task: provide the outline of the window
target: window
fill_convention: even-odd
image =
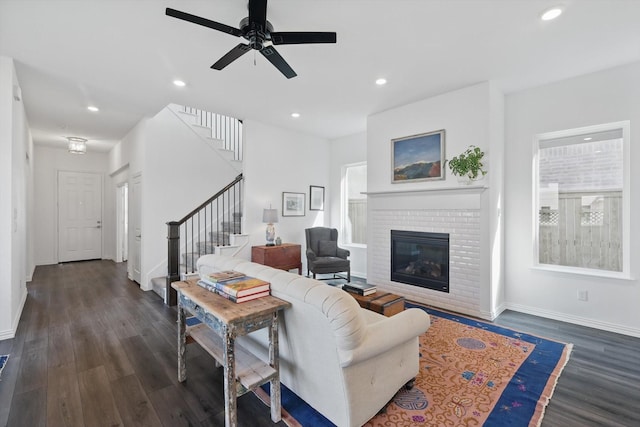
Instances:
[[[366,194],[361,194],[367,191],[367,167],[366,163],[357,163],[359,164],[346,165],[343,169],[343,175],[342,180],[343,184],[342,199],[342,241],[346,244],[366,244],[367,203]]]
[[[591,274],[622,274],[628,276],[628,226],[629,222],[628,201],[628,167],[628,122],[624,122],[543,134],[537,137],[535,143],[536,156],[534,164],[535,186],[534,196],[535,216],[535,240],[534,261],[537,266],[558,270]]]

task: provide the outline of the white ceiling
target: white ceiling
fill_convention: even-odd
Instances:
[[[610,67],[640,60],[640,0],[270,0],[267,17],[277,31],[337,31],[337,44],[277,46],[280,53],[299,75],[288,81],[261,55],[247,54],[220,72],[208,67],[239,42],[240,38],[165,16],[167,6],[236,27],[247,14],[246,0],[0,0],[0,55],[14,58],[34,143],[65,146],[64,136],[89,137],[88,149],[106,151],[144,117],[153,115],[169,103],[178,103],[246,119],[252,119],[329,139],[365,131],[367,115],[483,81],[494,80],[506,93]],[[545,9],[560,4],[565,12],[555,21],[543,22],[538,18]],[[378,76],[388,78],[388,85],[379,88],[373,83]],[[171,84],[176,77],[187,82],[187,87],[180,89]],[[90,113],[86,108],[90,103],[100,107],[100,113]],[[297,120],[289,117],[294,110],[302,115]]]

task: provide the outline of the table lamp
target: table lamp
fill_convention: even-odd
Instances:
[[[266,232],[266,246],[275,246],[274,242],[275,236],[275,230],[274,223],[277,223],[278,221],[277,209],[273,209],[269,208],[263,210],[263,218],[262,222],[267,223]]]

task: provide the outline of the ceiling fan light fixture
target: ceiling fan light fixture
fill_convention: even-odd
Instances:
[[[170,17],[213,29],[237,37],[243,38],[247,43],[242,41],[214,63],[210,69],[221,70],[251,50],[257,51],[262,55],[288,79],[298,76],[282,56],[278,52],[274,46],[281,45],[313,44],[320,43],[337,43],[337,36],[335,32],[311,31],[296,31],[276,32],[271,24],[267,19],[267,0],[248,0],[248,15],[241,20],[238,28],[185,12],[170,8],[165,8],[165,14]]]
[[[68,149],[69,153],[74,154],[85,154],[87,149],[86,145],[87,139],[78,137],[65,137],[68,141]]]
[[[558,7],[554,7],[547,10],[541,15],[541,19],[544,21],[549,21],[555,19],[561,15],[562,13],[562,9]]]

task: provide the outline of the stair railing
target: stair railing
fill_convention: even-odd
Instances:
[[[196,125],[211,129],[211,137],[222,141],[224,149],[234,151],[234,160],[241,161],[243,156],[242,135],[243,128],[241,120],[228,116],[191,107],[183,106],[183,111],[196,117]]]
[[[201,256],[213,252],[215,247],[230,245],[230,234],[241,234],[242,200],[242,184],[243,176],[241,173],[230,183],[180,220],[168,222],[168,257],[167,261],[168,269],[166,280],[166,304],[175,306],[177,302],[177,292],[171,288],[171,283],[181,279],[180,273],[187,275],[196,271],[196,260]],[[184,261],[181,269],[180,257],[181,249]]]

